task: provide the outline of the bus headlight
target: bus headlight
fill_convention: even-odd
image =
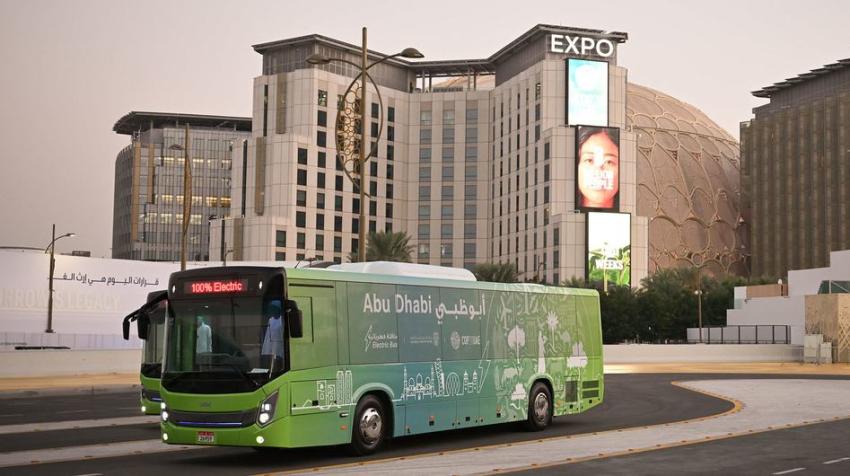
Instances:
[[[258,410],[257,422],[260,426],[264,426],[272,420],[274,415],[279,392],[275,392],[260,403]]]
[[[164,410],[161,413],[161,418],[163,422],[167,422],[169,417],[168,411]]]

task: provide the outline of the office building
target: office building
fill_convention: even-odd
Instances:
[[[133,111],[116,121],[113,129],[116,133],[130,136],[131,143],[118,154],[115,164],[114,207],[112,258],[154,261],[180,261],[183,214],[183,169],[185,153],[185,126],[189,124],[189,156],[192,162],[192,207],[187,242],[187,259],[196,261],[208,259],[209,239],[209,219],[228,216],[230,212],[231,175],[233,147],[242,147],[243,139],[250,136],[252,118]]]
[[[305,61],[312,53],[359,63],[359,47],[317,34],[253,46],[263,57],[263,73],[254,80],[253,125],[251,136],[233,158],[233,208],[229,219],[214,221],[210,257],[218,260],[223,248],[236,260],[294,260],[312,258],[345,262],[357,245],[358,229],[404,231],[413,238],[415,262],[467,268],[482,262],[515,263],[522,279],[540,279],[550,283],[585,276],[591,262],[619,272],[620,278],[635,285],[647,274],[647,218],[637,213],[637,135],[626,126],[626,69],[617,64],[617,48],[627,40],[627,34],[539,24],[486,59],[407,61],[396,57],[370,70],[382,94],[382,104],[372,89],[367,94],[366,139],[378,152],[365,169],[368,200],[361,205],[357,191],[338,165],[334,127],[344,92],[358,71],[341,62],[313,66]],[[607,129],[605,147],[615,146],[618,170],[594,173],[592,183],[616,195],[611,201],[595,203],[580,200],[576,136],[602,138],[599,128]],[[588,216],[597,216],[600,224],[616,215],[619,229],[601,233],[596,255],[588,251]],[[358,223],[360,206],[368,207],[368,223]],[[216,242],[222,222],[226,244]],[[386,56],[370,51],[370,63]],[[609,157],[599,146],[595,158]]]
[[[767,104],[754,108],[754,118],[740,124],[743,202],[752,250],[752,276],[784,277],[791,270],[829,266],[830,252],[850,248],[850,59],[844,59],[753,92],[754,96],[770,100]]]

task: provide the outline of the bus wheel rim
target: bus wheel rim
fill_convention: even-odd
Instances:
[[[374,408],[367,408],[362,415],[359,424],[360,433],[364,442],[371,445],[380,439],[382,428],[382,421],[380,413]]]
[[[549,411],[549,402],[548,398],[544,392],[539,392],[535,398],[534,403],[534,415],[535,419],[539,422],[545,422],[548,417]]]

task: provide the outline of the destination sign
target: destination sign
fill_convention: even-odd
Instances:
[[[184,292],[187,294],[213,294],[236,293],[246,292],[248,289],[248,279],[240,279],[238,280],[212,280],[188,282],[185,283]]]

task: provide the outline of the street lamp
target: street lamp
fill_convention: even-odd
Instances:
[[[367,155],[365,147],[366,111],[366,80],[373,84],[383,111],[383,101],[377,85],[368,72],[374,66],[396,57],[412,58],[417,59],[425,56],[415,48],[406,48],[400,52],[383,58],[371,64],[367,64],[367,27],[362,27],[361,65],[338,57],[332,58],[319,54],[314,54],[305,59],[308,64],[321,65],[333,62],[340,62],[350,65],[359,70],[359,73],[349,85],[342,97],[345,102],[353,91],[356,101],[359,88],[359,102],[349,113],[347,108],[340,108],[337,118],[335,134],[338,158],[347,177],[359,189],[360,201],[360,211],[358,235],[358,260],[364,263],[366,252],[366,197],[365,188],[366,162],[377,152],[371,148]],[[360,123],[358,157],[354,156],[356,128],[356,121],[346,116],[359,109]],[[383,131],[384,119],[381,113],[381,121],[377,136],[373,138],[377,143]],[[345,166],[349,164],[355,164],[351,171]],[[353,173],[358,174],[359,179],[355,180]]]
[[[52,322],[53,300],[53,279],[55,267],[54,252],[56,240],[57,241],[62,238],[75,236],[75,233],[66,233],[57,237],[55,234],[55,223],[52,226],[52,239],[49,245],[44,250],[45,253],[50,253],[49,262],[49,288],[48,301],[47,324],[46,333],[53,333]]]
[[[693,292],[698,297],[698,314],[699,336],[699,342],[701,343],[703,342],[702,323],[701,297],[703,293],[702,289],[698,289]]]
[[[185,124],[184,141],[184,147],[178,144],[174,144],[169,147],[169,150],[177,151],[184,150],[183,188],[183,216],[181,234],[181,250],[180,254],[181,266],[181,271],[186,269],[187,232],[191,214],[192,178],[191,164],[189,154],[189,123]]]

